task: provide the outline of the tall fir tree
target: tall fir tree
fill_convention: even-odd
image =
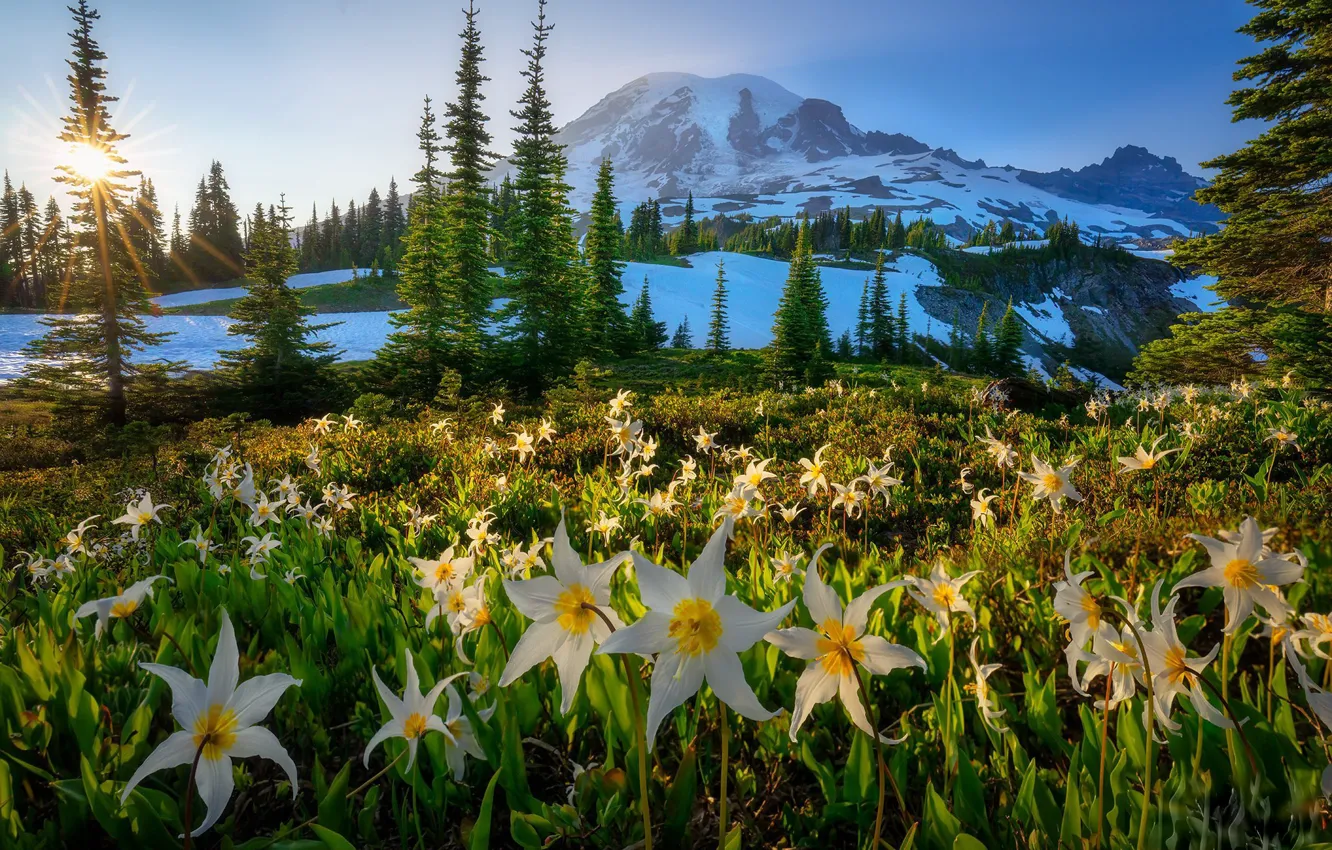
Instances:
[[[377,354],[374,370],[383,385],[401,399],[431,399],[437,393],[439,382],[450,365],[447,315],[450,308],[446,290],[447,260],[444,249],[445,235],[440,203],[444,176],[438,166],[440,150],[438,133],[430,98],[426,96],[417,139],[425,161],[413,178],[416,187],[412,197],[398,270],[397,293],[408,308],[389,317],[395,329]]]
[[[182,229],[179,205],[174,208],[170,238],[169,257],[172,274],[179,273],[180,267],[184,260],[188,244],[185,234]]]
[[[395,177],[391,178],[388,191],[385,198],[382,245],[379,256],[380,267],[388,271],[396,271],[398,258],[402,255],[402,238],[405,231],[406,223],[401,199]]]
[[[809,226],[803,221],[799,228],[786,283],[774,318],[773,339],[768,352],[768,373],[773,381],[786,384],[802,379],[817,378],[820,368],[826,368],[825,359],[832,354],[832,344],[829,334],[826,313],[827,302],[823,292],[819,270],[813,260],[809,239]]]
[[[611,161],[604,157],[600,164],[590,212],[590,222],[585,241],[585,254],[588,267],[585,313],[589,343],[592,350],[602,353],[622,352],[628,348],[627,328],[628,322],[621,300],[623,292],[622,275],[625,264],[620,261],[621,236],[613,188],[613,171]]]
[[[510,345],[510,375],[528,390],[536,390],[560,375],[567,374],[583,355],[586,341],[582,331],[583,288],[565,178],[567,165],[562,146],[555,140],[556,130],[545,86],[545,59],[552,26],[546,22],[546,0],[539,0],[532,47],[523,51],[528,61],[522,75],[527,84],[513,117],[519,120],[511,160],[517,172],[515,188],[520,200],[510,247],[510,300],[499,317]]]
[[[330,379],[329,367],[336,358],[332,343],[311,338],[335,324],[310,324],[307,317],[316,312],[302,303],[299,294],[285,283],[297,268],[297,254],[291,243],[289,210],[284,197],[272,216],[264,216],[261,205],[251,217],[250,248],[246,255],[246,295],[233,307],[228,334],[246,339],[248,343],[243,349],[221,352],[220,369],[232,391],[234,405],[267,418],[299,419],[324,400]]]
[[[893,316],[887,288],[884,251],[877,251],[875,271],[872,279],[869,305],[870,337],[871,349],[874,356],[881,360],[891,358],[896,347]]]
[[[1023,339],[1023,329],[1010,298],[1007,306],[995,330],[992,350],[992,373],[1002,377],[1015,376],[1022,373],[1021,350]]]
[[[218,282],[241,277],[244,269],[243,255],[244,249],[240,227],[241,217],[230,195],[230,188],[221,164],[216,160],[211,163],[208,173],[200,181],[190,219],[189,246],[186,257],[187,275],[198,282]]]
[[[671,340],[670,347],[677,349],[691,349],[693,346],[692,332],[690,326],[688,317],[686,314],[678,325]]]
[[[872,330],[872,323],[870,317],[870,304],[869,281],[867,278],[862,287],[862,291],[858,305],[857,320],[854,339],[855,347],[856,356],[864,356],[868,354],[871,348]]]
[[[902,292],[900,296],[896,320],[893,324],[894,347],[897,363],[910,363],[913,359],[911,349],[909,348],[910,336],[906,293]]]
[[[494,290],[494,275],[489,269],[491,198],[486,176],[495,158],[488,148],[492,138],[485,125],[490,118],[481,110],[485,97],[480,87],[490,79],[482,74],[483,52],[475,4],[469,0],[463,31],[461,57],[455,78],[458,88],[457,100],[447,104],[444,111],[444,150],[450,157],[453,169],[447,174],[448,190],[440,201],[444,235],[444,297],[451,302],[450,333],[455,369],[469,382],[475,375],[486,345],[486,327]]]
[[[18,283],[21,260],[21,246],[20,242],[21,216],[17,193],[14,188],[9,173],[5,170],[3,182],[3,195],[0,195],[0,281],[5,284],[5,303],[23,306],[24,294]]]
[[[664,346],[668,339],[667,327],[665,323],[656,321],[650,297],[648,278],[645,276],[640,294],[633,307],[629,319],[630,331],[635,342],[635,350],[640,352],[656,350]]]
[[[70,8],[74,22],[72,59],[68,60],[71,110],[63,119],[59,141],[82,153],[92,165],[82,171],[78,165],[60,165],[55,179],[66,186],[73,199],[73,216],[79,226],[78,249],[87,258],[71,285],[66,307],[96,319],[56,317],[42,319],[48,333],[27,346],[28,361],[23,384],[57,400],[62,407],[96,411],[98,407],[112,425],[124,424],[127,418],[126,387],[141,371],[131,358],[135,352],[162,342],[168,335],[149,333],[141,316],[150,309],[147,297],[113,221],[130,202],[131,187],[124,181],[138,173],[127,169],[117,146],[129,137],[111,127],[108,105],[117,99],[106,93],[106,73],[100,63],[107,58],[92,34],[92,25],[101,16],[82,0]]]
[[[976,331],[971,343],[971,370],[978,374],[987,374],[993,369],[993,361],[988,318],[988,301],[983,305],[978,318]]]
[[[685,205],[683,219],[679,229],[676,234],[674,253],[678,255],[687,255],[698,251],[699,230],[698,226],[694,219],[695,211],[693,196],[690,191]]]
[[[357,257],[357,266],[368,268],[375,264],[380,264],[380,251],[383,241],[383,208],[377,188],[372,188],[366,204],[361,207],[360,234],[360,246]]]
[[[717,274],[712,303],[712,309],[706,344],[706,349],[713,353],[722,353],[730,350],[729,327],[727,311],[727,300],[728,296],[724,266],[724,262],[719,260],[717,268]]]

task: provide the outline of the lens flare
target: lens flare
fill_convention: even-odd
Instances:
[[[71,145],[66,158],[66,163],[78,176],[93,182],[99,181],[105,178],[116,166],[104,149],[90,144],[79,143]]]

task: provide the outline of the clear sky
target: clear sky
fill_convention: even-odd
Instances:
[[[1226,101],[1236,60],[1258,51],[1252,41],[1234,32],[1254,11],[1241,0],[927,0],[762,0],[740,3],[711,0],[552,0],[548,90],[560,125],[575,118],[604,95],[645,72],[684,71],[710,76],[741,72],[765,75],[801,95],[834,101],[860,128],[904,133],[988,162],[1044,170],[1098,161],[1125,143],[1141,144],[1199,174],[1198,162],[1237,147],[1260,130],[1252,124],[1232,125]],[[156,183],[166,214],[177,201],[186,216],[194,186],[213,158],[221,161],[242,210],[285,192],[303,222],[313,200],[324,210],[330,199],[363,201],[373,185],[384,191],[392,174],[405,192],[418,163],[414,135],[424,94],[442,102],[453,97],[461,0],[231,0],[94,0],[103,17],[95,33],[107,55],[110,91],[122,96],[116,127],[134,134],[127,154]],[[68,15],[61,0],[0,0],[0,30],[6,33],[0,96],[0,166],[35,190],[39,203],[60,188],[51,182],[56,122],[67,102]],[[489,113],[498,151],[508,151],[520,76],[536,0],[480,0]]]

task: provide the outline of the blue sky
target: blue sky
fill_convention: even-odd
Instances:
[[[1044,170],[1098,161],[1128,142],[1174,157],[1196,174],[1198,161],[1234,149],[1260,130],[1252,124],[1233,125],[1225,102],[1236,60],[1257,51],[1253,42],[1234,32],[1253,12],[1242,0],[1010,0],[914,0],[772,0],[746,4],[703,0],[552,0],[549,88],[558,124],[572,120],[607,93],[646,72],[675,70],[711,76],[740,72],[766,75],[798,94],[834,101],[861,128],[904,133],[988,162]],[[324,210],[330,198],[363,200],[373,185],[384,191],[392,174],[404,190],[418,165],[414,135],[424,94],[443,102],[454,94],[461,0],[233,0],[227,3],[103,0],[96,36],[107,53],[110,89],[123,97],[117,127],[132,132],[131,162],[153,178],[167,210],[178,201],[185,216],[194,186],[213,158],[221,160],[242,209],[285,193],[303,222],[313,200]],[[0,164],[44,198],[60,190],[49,178],[58,150],[51,138],[67,97],[64,79],[70,24],[63,0],[0,0],[0,28],[10,34],[0,90]],[[528,43],[535,0],[481,1],[489,112],[498,151],[508,150],[511,108],[521,89],[519,49]]]

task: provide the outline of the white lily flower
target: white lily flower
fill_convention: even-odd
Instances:
[[[753,491],[758,498],[762,498],[761,487],[766,480],[778,477],[773,473],[766,471],[766,466],[776,458],[768,458],[758,461],[748,462],[745,472],[734,476],[733,486],[737,487],[744,486]]]
[[[1173,732],[1181,727],[1171,719],[1170,715],[1176,696],[1187,696],[1199,716],[1216,726],[1227,729],[1233,727],[1231,721],[1209,702],[1202,688],[1200,677],[1221,648],[1216,644],[1206,656],[1190,658],[1185,647],[1177,635],[1174,612],[1179,597],[1173,595],[1164,610],[1160,608],[1159,597],[1162,582],[1158,581],[1152,592],[1152,629],[1142,635],[1148,663],[1153,679],[1154,708],[1162,725]]]
[[[633,393],[625,389],[620,389],[617,393],[616,397],[609,401],[609,409],[612,416],[621,416],[632,407],[633,401]]]
[[[696,450],[709,454],[719,446],[715,439],[718,432],[706,432],[700,424],[697,434],[692,436],[696,444]]]
[[[218,548],[217,545],[212,543],[204,533],[201,527],[197,526],[193,536],[182,541],[182,545],[189,545],[196,549],[201,565],[205,563],[207,558],[208,554]]]
[[[975,614],[970,604],[961,594],[962,586],[981,571],[975,570],[967,572],[956,578],[950,578],[941,560],[936,562],[928,579],[912,576],[905,577],[909,595],[919,604],[934,615],[940,627],[939,639],[949,630],[953,614],[965,614],[975,620]]]
[[[1317,685],[1310,677],[1303,663],[1291,644],[1287,643],[1283,650],[1290,668],[1296,672],[1298,680],[1305,693],[1307,703],[1314,714],[1326,728],[1332,729],[1332,694]],[[1332,764],[1324,769],[1321,778],[1321,790],[1324,796],[1332,797]]]
[[[321,461],[317,444],[310,444],[310,449],[303,461],[305,466],[317,476],[321,475]]]
[[[793,576],[804,576],[805,570],[797,568],[802,556],[799,552],[793,555],[783,551],[771,559],[775,582],[789,582]]]
[[[503,584],[510,601],[526,617],[533,621],[514,646],[499,682],[505,688],[534,666],[548,658],[553,660],[558,671],[562,690],[561,713],[568,714],[595,645],[604,642],[614,628],[622,628],[624,624],[610,606],[610,585],[614,572],[627,557],[624,553],[600,563],[584,566],[569,541],[563,517],[554,535],[552,558],[554,575],[543,575],[518,581],[505,580]],[[593,607],[611,622],[608,626]]]
[[[271,531],[261,537],[251,536],[246,536],[241,539],[243,543],[249,544],[245,557],[253,564],[266,562],[270,553],[280,547],[281,543]]]
[[[828,481],[824,472],[822,456],[824,451],[831,446],[826,443],[816,451],[812,461],[805,458],[799,459],[799,463],[805,470],[798,481],[802,485],[807,486],[809,496],[814,497],[821,490],[828,491]]]
[[[437,559],[425,559],[412,557],[408,559],[420,574],[417,582],[420,586],[437,594],[442,591],[446,592],[454,586],[465,582],[474,569],[474,558],[467,556],[455,557],[455,546],[450,546],[439,555]]]
[[[328,434],[334,423],[334,414],[329,413],[319,418],[310,420],[310,424],[312,424],[316,434]]]
[[[794,605],[793,600],[770,614],[755,611],[734,596],[725,594],[726,576],[723,563],[731,523],[723,521],[689,569],[687,578],[653,563],[636,551],[632,553],[643,603],[649,610],[637,622],[615,632],[598,648],[599,653],[656,654],[646,721],[647,745],[652,748],[658,728],[666,716],[699,690],[706,679],[719,700],[743,716],[760,722],[776,715],[762,706],[746,680],[739,655],[782,621]]]
[[[525,429],[520,432],[510,432],[515,439],[514,445],[510,447],[510,451],[518,452],[519,464],[525,463],[527,459],[535,454],[534,442],[534,437]]]
[[[926,669],[926,662],[914,651],[867,632],[869,614],[875,602],[883,593],[906,584],[904,580],[892,581],[866,590],[844,608],[838,594],[821,579],[818,567],[820,556],[832,545],[826,544],[817,550],[805,575],[803,598],[817,629],[794,627],[769,632],[763,637],[791,657],[810,661],[797,683],[789,738],[795,742],[800,727],[816,705],[838,697],[855,726],[867,734],[889,744],[900,743],[902,739],[894,739],[878,733],[870,723],[860,691],[861,685],[857,665],[863,666],[873,675],[886,675],[894,670],[914,666]]]
[[[454,781],[461,782],[465,774],[465,756],[469,755],[477,759],[485,760],[485,756],[473,729],[470,719],[463,714],[461,699],[451,684],[446,690],[447,707],[444,719],[445,735],[445,760],[452,773]],[[489,720],[496,710],[496,704],[477,711],[478,718],[484,722]]]
[[[553,443],[553,438],[557,432],[552,422],[547,418],[543,418],[538,428],[537,437],[538,442],[542,442]]]
[[[139,581],[114,596],[102,599],[92,600],[81,605],[75,612],[75,618],[79,619],[96,613],[95,638],[100,638],[110,618],[125,618],[134,614],[143,602],[144,598],[152,596],[152,584],[158,580],[165,579],[171,583],[169,576],[157,575]]]
[[[344,432],[358,431],[362,429],[363,421],[355,418],[354,415],[349,414],[344,417]]]
[[[973,522],[978,524],[982,527],[988,527],[993,528],[995,521],[995,515],[990,503],[999,498],[999,494],[989,494],[988,488],[983,488],[977,492],[977,498],[971,499],[970,504]]]
[[[1186,587],[1222,587],[1227,612],[1226,633],[1234,634],[1258,604],[1271,616],[1282,620],[1291,609],[1274,588],[1300,581],[1305,567],[1301,559],[1294,561],[1265,552],[1264,535],[1255,518],[1247,517],[1241,524],[1238,534],[1230,541],[1216,539],[1197,534],[1186,535],[1205,546],[1211,559],[1211,566],[1192,574],[1175,585],[1174,592]]]
[[[1061,513],[1061,502],[1065,497],[1076,502],[1082,501],[1082,496],[1072,485],[1070,479],[1072,469],[1078,464],[1076,459],[1057,470],[1034,455],[1032,455],[1033,472],[1018,471],[1019,476],[1034,485],[1033,500],[1048,499],[1055,513]]]
[[[854,480],[852,486],[858,481],[865,483],[871,496],[876,495],[883,497],[885,505],[890,504],[890,489],[899,486],[903,483],[901,479],[893,477],[888,474],[893,469],[893,463],[889,460],[881,467],[876,467],[872,461],[867,461],[868,469],[867,473]]]
[[[145,493],[138,502],[130,501],[126,507],[126,513],[122,516],[113,520],[113,524],[123,524],[128,526],[132,540],[138,540],[140,531],[144,525],[153,522],[161,522],[158,516],[161,510],[171,508],[171,505],[154,505],[151,494]]]
[[[288,687],[301,685],[301,681],[283,673],[258,676],[239,684],[239,653],[231,621],[223,610],[221,632],[206,684],[175,667],[141,662],[139,667],[164,680],[172,691],[172,714],[182,728],[167,738],[144,760],[125,787],[120,798],[122,805],[134,788],[153,772],[192,764],[198,754],[196,785],[208,811],[202,824],[190,834],[196,837],[211,828],[221,816],[234,790],[232,758],[266,757],[284,770],[295,796],[298,787],[296,765],[271,731],[257,725],[270,711]]]
[[[69,554],[88,553],[85,537],[94,520],[98,519],[101,515],[93,515],[82,521],[65,535],[64,540]]]
[[[406,769],[410,770],[414,763],[420,740],[428,730],[450,735],[442,717],[434,713],[434,707],[440,695],[451,681],[467,674],[457,673],[438,681],[427,694],[422,695],[418,676],[410,649],[405,651],[405,688],[403,698],[399,699],[384,684],[378,675],[377,668],[372,665],[372,678],[379,696],[390,713],[390,719],[375,734],[368,743],[363,755],[363,765],[368,768],[371,753],[381,743],[389,738],[400,737],[406,740],[409,754]]]
[[[996,439],[987,424],[984,438],[976,438],[985,445],[985,451],[994,461],[997,467],[1001,469],[1007,467],[1011,468],[1015,467],[1019,459],[1018,453],[1008,444]]]
[[[1147,471],[1152,469],[1165,457],[1172,453],[1181,451],[1177,448],[1164,450],[1156,453],[1156,446],[1164,439],[1166,435],[1161,435],[1154,440],[1149,449],[1139,445],[1135,451],[1135,455],[1130,457],[1120,456],[1117,460],[1124,467],[1124,471]]]
[[[490,417],[493,424],[499,425],[503,424],[506,411],[502,402],[493,405]]]
[[[1001,664],[995,663],[980,665],[977,658],[978,637],[973,639],[969,649],[968,657],[974,672],[974,681],[966,686],[966,690],[975,694],[977,707],[986,726],[998,734],[1008,731],[1008,727],[999,725],[1000,719],[1007,713],[993,699],[993,695],[988,682],[988,677],[1001,668]]]
[[[255,500],[251,507],[251,515],[248,523],[255,528],[259,528],[269,521],[279,522],[278,516],[277,505],[284,503],[272,503],[264,492],[258,491]]]

